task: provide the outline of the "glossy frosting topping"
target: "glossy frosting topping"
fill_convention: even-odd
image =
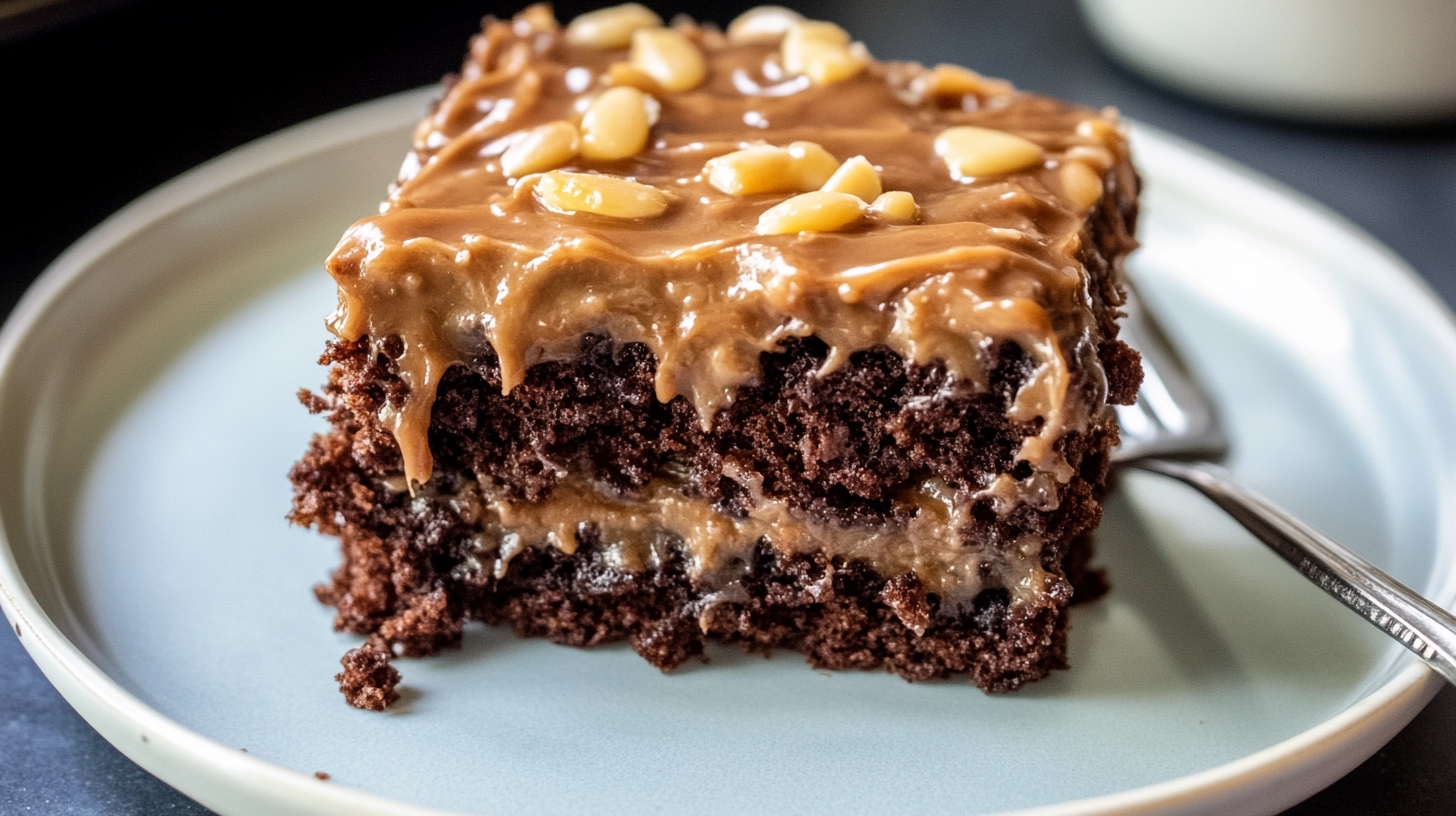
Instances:
[[[725,34],[689,23],[660,28],[645,9],[617,8],[595,27],[561,28],[541,6],[506,21],[488,21],[454,86],[416,132],[413,149],[379,214],[353,224],[327,263],[341,296],[329,327],[344,339],[403,340],[398,363],[410,395],[385,409],[412,482],[426,482],[433,467],[426,435],[436,386],[447,367],[478,357],[487,342],[499,356],[504,390],[521,383],[530,364],[573,355],[584,332],[647,345],[658,358],[658,399],[688,398],[706,425],[759,370],[759,356],[790,336],[817,335],[832,348],[825,369],[839,366],[855,351],[882,344],[917,362],[939,361],[972,387],[984,387],[991,343],[1014,339],[1037,363],[1009,413],[1014,421],[1040,422],[1019,456],[1061,482],[1071,477],[1053,444],[1076,415],[1069,400],[1103,398],[1068,388],[1073,370],[1099,366],[1079,239],[1088,210],[1126,164],[1122,133],[1111,115],[1027,94],[960,68],[874,62],[834,26],[771,15]]]

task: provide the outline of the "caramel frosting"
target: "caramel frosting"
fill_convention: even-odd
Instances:
[[[582,524],[590,524],[598,555],[610,566],[628,574],[658,567],[670,560],[673,546],[680,544],[688,559],[686,570],[696,583],[723,591],[732,587],[760,540],[786,554],[805,553],[868,563],[886,576],[916,575],[924,591],[938,596],[947,609],[964,608],[985,587],[1004,588],[1015,607],[1034,600],[1065,582],[1041,568],[1042,539],[1025,533],[1004,547],[965,541],[966,505],[949,486],[930,479],[903,497],[916,510],[905,523],[873,527],[843,527],[806,519],[783,502],[762,496],[750,475],[737,473],[756,498],[753,506],[742,518],[721,514],[703,499],[685,496],[675,483],[664,479],[653,481],[635,495],[619,495],[574,477],[559,483],[549,496],[537,502],[514,502],[502,495],[488,495],[478,483],[468,482],[446,500],[482,527],[478,548],[460,568],[469,573],[488,569],[498,578],[504,577],[513,557],[529,548],[553,547],[569,554],[577,551]]]
[[[396,435],[410,485],[427,483],[433,466],[427,435],[435,388],[448,367],[478,358],[487,343],[499,357],[503,390],[513,389],[534,363],[573,356],[585,332],[646,344],[657,357],[657,398],[690,400],[705,426],[759,370],[759,356],[790,336],[817,336],[830,347],[826,373],[860,350],[882,344],[917,362],[941,361],[961,382],[984,389],[992,344],[1015,340],[1036,362],[1008,415],[1036,430],[1019,454],[1047,479],[1064,482],[1072,476],[1054,444],[1080,417],[1103,408],[1087,272],[1078,260],[1080,233],[1105,184],[1131,184],[1124,140],[1114,115],[1026,94],[960,68],[876,62],[833,32],[769,20],[744,37],[690,24],[628,30],[629,48],[611,27],[562,29],[539,7],[508,21],[488,21],[454,85],[416,131],[413,149],[379,214],[354,223],[327,262],[340,293],[329,327],[343,339],[403,340],[397,361],[409,395],[381,417]],[[756,147],[769,174],[734,187],[731,154]],[[1074,372],[1090,370],[1091,389],[1069,387]]]

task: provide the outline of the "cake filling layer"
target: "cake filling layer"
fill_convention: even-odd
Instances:
[[[1019,458],[1064,482],[1071,474],[1055,448],[1057,439],[1103,400],[1087,273],[1078,259],[1087,212],[1103,192],[1135,184],[1116,122],[1089,109],[1016,93],[1004,83],[912,64],[874,63],[829,85],[786,73],[779,45],[732,41],[716,31],[690,26],[674,28],[703,56],[705,76],[696,88],[669,91],[622,68],[627,52],[575,44],[559,30],[522,19],[489,24],[458,82],[417,132],[413,151],[381,214],[354,224],[328,262],[341,296],[329,327],[344,339],[402,340],[398,364],[410,393],[381,417],[399,442],[409,480],[427,482],[434,466],[426,437],[436,387],[447,368],[473,359],[487,342],[499,357],[503,391],[517,387],[532,364],[572,356],[582,334],[595,333],[647,345],[658,359],[657,398],[687,397],[706,426],[759,371],[759,356],[789,337],[817,336],[832,349],[823,369],[832,371],[856,351],[883,344],[917,363],[943,362],[955,377],[983,389],[989,348],[996,340],[1014,340],[1037,362],[1008,415],[1032,427]],[[788,194],[732,188],[709,163],[741,150],[807,145],[828,153],[830,167],[862,155],[883,188],[913,195],[912,217],[881,217],[873,212],[836,230],[765,232],[764,219]],[[589,130],[585,118],[609,92],[643,86],[652,131],[642,150],[619,158],[589,158],[586,148],[554,165],[581,186],[602,178],[638,187],[587,189],[581,211],[555,204],[560,178],[514,171],[507,153],[557,126]],[[1012,136],[1033,156],[1020,167],[969,171],[951,160],[945,135],[960,127]],[[638,189],[652,206],[633,218],[589,212],[607,196]],[[1085,389],[1068,388],[1078,371],[1091,371]]]
[[[971,603],[984,588],[1006,589],[1013,607],[1042,596],[1056,579],[1041,568],[1041,539],[1028,533],[1003,546],[980,545],[966,535],[971,526],[966,502],[939,481],[928,482],[902,496],[903,518],[872,526],[847,526],[821,523],[804,517],[785,503],[756,495],[754,504],[743,517],[720,513],[706,500],[685,495],[678,486],[665,479],[655,480],[634,495],[616,495],[575,478],[559,483],[548,497],[534,502],[513,502],[505,498],[482,498],[477,484],[469,483],[451,495],[422,494],[415,501],[444,501],[476,521],[480,526],[479,547],[462,568],[467,572],[489,569],[497,579],[506,577],[512,559],[528,548],[552,547],[574,555],[583,540],[590,541],[599,557],[625,574],[660,569],[680,548],[688,575],[706,590],[719,590],[732,585],[761,541],[785,555],[821,553],[827,557],[862,563],[885,577],[913,575],[924,591],[939,596],[944,609],[955,611]]]

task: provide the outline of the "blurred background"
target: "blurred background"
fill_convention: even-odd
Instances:
[[[872,2],[815,0],[793,4],[806,15],[838,21],[880,58],[960,63],[1028,89],[1120,111],[1244,163],[1325,204],[1395,250],[1450,304],[1456,300],[1456,3],[1449,0],[1142,0],[1085,0],[1086,15],[1074,0]],[[181,172],[246,142],[329,111],[435,81],[456,67],[483,14],[511,15],[520,6],[480,0],[386,0],[369,4],[339,2],[218,4],[163,0],[0,0],[0,155],[8,156],[5,214],[0,220],[0,313],[8,313],[21,293],[57,254],[116,209]],[[207,812],[126,760],[85,724],[47,683],[7,628],[0,647],[0,813],[134,814]],[[1456,695],[1449,688],[1394,741],[1357,770],[1290,814],[1456,814]],[[665,17],[680,13],[725,24],[752,3],[648,3]],[[563,21],[598,4],[556,3]],[[1098,37],[1112,44],[1116,58],[1101,49]]]

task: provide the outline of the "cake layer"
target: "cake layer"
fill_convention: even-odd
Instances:
[[[886,669],[915,682],[964,675],[985,691],[1008,692],[1066,666],[1068,595],[1080,602],[1097,598],[1103,589],[1099,574],[1084,569],[1092,547],[1085,537],[1071,545],[1066,562],[1071,582],[1064,592],[1016,605],[1001,591],[984,592],[969,606],[949,615],[908,577],[888,580],[859,562],[841,562],[819,554],[781,555],[766,547],[755,548],[732,589],[707,592],[689,577],[679,558],[629,577],[598,556],[592,542],[570,556],[552,548],[525,550],[501,580],[483,572],[405,601],[406,614],[386,623],[369,643],[344,658],[343,690],[353,705],[379,710],[392,700],[399,674],[387,666],[392,643],[405,655],[426,655],[458,642],[465,619],[510,626],[521,636],[544,638],[563,645],[587,647],[625,640],[643,657],[665,671],[702,656],[708,638],[760,653],[786,648],[803,653],[813,666],[823,669]],[[391,563],[391,555],[408,574],[408,557],[375,537],[346,532],[342,539],[346,564]],[[339,583],[319,589],[321,600],[347,606]]]
[[[345,561],[319,596],[338,609],[338,628],[375,637],[413,656],[455,645],[466,620],[509,623],[521,632],[579,646],[624,639],[664,669],[700,654],[705,636],[760,649],[794,647],[825,668],[885,666],[915,680],[965,672],[987,690],[1010,690],[1063,664],[1065,607],[1072,597],[1096,597],[1097,577],[1085,570],[1100,509],[1093,495],[1106,478],[1109,426],[1062,438],[1061,450],[1078,471],[1051,501],[1015,502],[998,513],[997,474],[1012,461],[1015,439],[1004,409],[1027,365],[1008,347],[987,394],[948,388],[944,369],[910,364],[886,350],[860,352],[832,376],[817,376],[824,349],[806,340],[764,357],[769,382],[755,385],[705,433],[682,398],[662,407],[652,398],[653,362],[645,348],[588,338],[575,359],[534,367],[521,387],[503,396],[489,355],[446,376],[430,430],[442,461],[431,484],[409,494],[398,449],[377,416],[388,395],[403,387],[390,358],[363,341],[330,348],[331,380],[322,397],[307,396],[311,408],[330,412],[335,431],[319,438],[292,474],[297,490],[293,521],[341,536]],[[725,454],[747,472],[767,474],[754,493],[721,488]],[[350,657],[346,676],[387,676],[378,644]],[[895,501],[937,472],[949,475],[935,504]],[[853,430],[838,447],[805,439],[834,440],[833,427]],[[383,700],[377,685],[363,684],[357,698]],[[824,569],[846,583],[828,595]],[[678,526],[662,523],[664,505],[674,507]],[[1125,368],[1113,365],[1114,385],[1125,388]]]
[[[743,397],[704,432],[683,398],[663,406],[652,397],[653,359],[643,346],[614,347],[606,338],[587,337],[574,359],[536,366],[521,387],[502,395],[493,357],[486,355],[446,376],[431,425],[432,445],[442,453],[437,477],[410,498],[398,449],[378,418],[390,395],[404,388],[393,361],[363,341],[337,344],[325,358],[334,368],[324,399],[310,398],[348,437],[349,490],[330,486],[332,493],[457,507],[471,519],[473,544],[450,551],[450,557],[504,565],[524,547],[552,547],[571,554],[580,525],[595,527],[595,540],[628,572],[653,563],[667,544],[683,549],[692,576],[708,587],[723,584],[723,568],[762,541],[785,554],[816,551],[864,563],[888,577],[909,573],[946,602],[967,603],[984,587],[1020,588],[1017,595],[1046,591],[1061,569],[1053,559],[1049,579],[1038,560],[1045,542],[1065,542],[1096,525],[1095,493],[1105,478],[1112,427],[1103,416],[1086,431],[1063,436],[1058,452],[1076,467],[1065,485],[1013,461],[1020,433],[1005,412],[1029,366],[1013,344],[1003,346],[985,393],[954,382],[940,366],[918,366],[883,349],[857,353],[841,370],[821,377],[823,345],[800,340],[764,359],[765,380],[744,389]],[[301,504],[305,522],[350,511],[345,508]],[[298,471],[294,479],[314,496],[326,495],[325,485]],[[1119,391],[1135,373],[1121,363],[1109,367]],[[365,527],[380,522],[355,517]]]

